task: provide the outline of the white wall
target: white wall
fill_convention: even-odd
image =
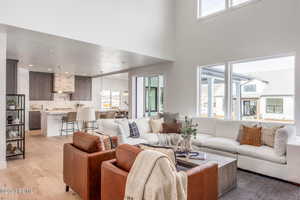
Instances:
[[[0,23],[11,25],[27,29],[92,43],[125,50],[160,58],[169,59],[174,59],[174,39],[175,19],[174,10],[175,4],[174,0],[91,0],[87,1],[79,0],[50,0],[46,1],[34,0],[18,1],[20,0],[2,0],[0,8]]]
[[[128,88],[129,81],[125,79],[112,78],[106,77],[102,77],[102,81],[101,78],[101,77],[97,78],[93,78],[93,83],[92,81],[93,89],[93,100],[94,106],[98,109],[102,108],[101,107],[101,91],[103,90],[120,91],[122,95],[124,91],[128,91],[129,86]],[[121,96],[121,105],[122,107],[126,105],[123,102],[124,98],[125,97]],[[101,84],[102,82],[102,86],[101,88]],[[126,100],[128,101],[127,97]]]
[[[187,114],[196,115],[197,103],[197,66],[202,65],[206,65],[238,60],[277,55],[284,53],[296,52],[300,55],[299,19],[299,15],[300,4],[298,0],[261,0],[244,7],[226,12],[215,17],[205,19],[200,21],[196,19],[197,11],[196,0],[176,0],[176,62],[174,66],[167,75],[168,82],[167,93],[168,91],[167,107],[169,111],[179,112],[183,114]],[[300,100],[300,78],[296,78],[296,102]],[[300,103],[296,103],[296,112],[297,126],[300,125]],[[296,74],[300,74],[300,61],[297,56],[296,67]]]
[[[7,38],[6,33],[4,33],[0,31],[0,169],[5,168],[6,168],[6,54]]]
[[[29,103],[29,73],[28,69],[18,67],[18,94],[25,94],[25,120],[26,118],[25,125],[25,130],[28,130],[29,128],[29,112],[28,112],[30,108]]]

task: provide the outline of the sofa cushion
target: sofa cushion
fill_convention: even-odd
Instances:
[[[98,131],[100,132],[107,135],[114,136],[118,136],[119,134],[119,128],[117,123],[116,123],[114,119],[99,119],[98,121],[97,119]]]
[[[237,153],[238,151],[239,144],[236,140],[232,139],[217,137],[211,137],[213,138],[209,138],[203,139],[203,142],[201,142],[202,146],[210,148],[217,150],[225,151],[228,152],[233,153]]]
[[[221,137],[230,139],[237,140],[241,124],[237,121],[221,120],[217,119],[216,122],[216,137]]]
[[[92,153],[104,150],[102,148],[102,146],[98,136],[91,135],[86,133],[78,132],[77,132],[73,134],[73,145],[77,148],[83,151],[88,153]]]
[[[158,134],[154,133],[146,133],[148,134],[143,134],[139,137],[142,139],[146,140],[148,142],[146,143],[153,144],[158,144],[159,142]]]
[[[198,134],[204,134],[208,135],[215,136],[216,128],[216,119],[214,118],[193,118],[193,122],[198,124],[197,131]]]
[[[201,147],[203,142],[206,140],[204,139],[212,138],[213,136],[206,134],[198,134],[197,133],[196,138],[192,137],[192,145],[194,145],[198,147]]]
[[[133,145],[141,144],[145,143],[148,144],[148,141],[146,139],[138,138],[133,138],[127,137],[126,139],[125,137],[123,143]]]
[[[152,132],[152,130],[150,124],[150,119],[148,118],[142,118],[135,120],[135,121],[139,130],[140,134],[148,133]]]
[[[238,153],[242,155],[251,157],[255,158],[272,162],[282,164],[286,164],[286,157],[284,156],[278,156],[275,152],[273,148],[266,146],[262,146],[258,147],[249,145],[240,145],[238,148]]]
[[[129,122],[127,119],[122,119],[124,120],[118,120],[116,121],[119,126],[119,130],[120,134],[124,137],[130,137],[130,133]]]

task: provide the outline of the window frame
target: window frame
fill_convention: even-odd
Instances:
[[[198,65],[197,70],[197,104],[196,109],[197,116],[202,117],[201,114],[201,68],[207,67],[206,68],[217,66],[220,65],[225,65],[225,85],[224,106],[224,120],[233,120],[232,117],[232,108],[233,104],[232,97],[232,69],[234,64],[239,63],[243,63],[262,60],[272,59],[284,57],[290,57],[290,56],[294,57],[295,61],[294,72],[294,77],[296,74],[296,64],[297,56],[295,52],[291,52],[293,53],[277,54],[279,55],[261,57],[246,59],[242,60],[228,61],[221,63],[214,64],[210,65]],[[294,91],[293,99],[294,99],[293,121],[293,122],[288,124],[295,124],[296,122],[296,100],[295,102],[296,95],[296,91]],[[295,78],[294,83],[295,87],[294,90],[296,90],[296,80]],[[246,120],[240,119],[234,119],[237,121],[244,121]],[[279,113],[273,113],[276,114],[281,114]],[[284,105],[283,107],[283,112],[284,110]]]
[[[248,0],[247,2],[241,3],[237,5],[233,5],[232,2],[233,4],[232,0],[225,0],[225,9],[223,9],[219,11],[206,15],[202,16],[202,6],[201,8],[202,2],[204,0],[197,0],[197,19],[199,20],[208,18],[220,15],[220,14],[225,13],[229,11],[244,7],[250,4],[255,3],[262,1],[263,0]]]

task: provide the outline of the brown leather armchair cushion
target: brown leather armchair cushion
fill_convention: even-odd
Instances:
[[[142,150],[143,149],[138,148],[138,147],[126,144],[123,144],[119,146],[118,147],[116,150],[116,165],[120,168],[128,172],[129,172],[137,156]]]
[[[92,153],[102,151],[102,147],[100,142],[99,137],[95,136],[85,133],[79,132],[77,132],[73,134],[73,145],[79,149],[83,151],[88,153]]]

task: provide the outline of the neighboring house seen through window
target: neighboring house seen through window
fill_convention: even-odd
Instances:
[[[199,101],[198,106],[198,113],[203,117],[207,117],[222,118],[234,120],[259,121],[275,121],[294,123],[294,116],[295,104],[294,100],[295,76],[295,56],[286,56],[284,57],[276,57],[263,59],[261,58],[250,61],[240,62],[230,62],[220,65],[199,67],[199,78],[198,83],[200,84],[198,96]]]
[[[282,114],[283,112],[283,99],[281,98],[267,98],[266,101],[266,113]]]

